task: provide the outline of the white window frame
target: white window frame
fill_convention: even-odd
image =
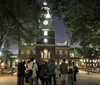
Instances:
[[[63,51],[61,50],[59,50],[59,55],[63,55]]]

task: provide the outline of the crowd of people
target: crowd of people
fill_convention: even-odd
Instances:
[[[56,78],[56,71],[55,71],[57,68],[57,66],[55,65],[53,60],[52,59],[49,63],[45,61],[44,61],[41,63],[40,63],[36,61],[34,63],[34,59],[33,58],[29,58],[31,59],[26,63],[21,61],[18,62],[18,67],[17,65],[18,70],[17,75],[17,85],[25,85],[25,83],[28,85],[33,85],[33,81],[34,83],[34,85],[39,85],[39,83],[40,81],[42,85],[52,85],[53,82],[53,85],[58,85],[58,84],[56,80],[57,76]],[[63,59],[63,61],[61,65],[59,65],[59,72],[60,70],[59,78],[60,76],[59,81],[60,81],[59,85],[61,84],[62,85],[74,85],[74,84],[76,81],[76,75],[78,72],[78,67],[74,64],[76,63],[69,61],[68,63],[64,62],[67,60]]]

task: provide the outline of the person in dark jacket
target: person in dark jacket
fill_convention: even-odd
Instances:
[[[40,63],[39,65],[38,61],[36,61],[38,67],[38,71],[36,71],[36,76],[37,74],[36,79],[37,77],[37,81],[36,85],[39,85],[39,81],[38,83],[40,76]]]
[[[24,85],[25,72],[25,67],[23,62],[18,62],[18,66],[17,67],[18,71],[17,76],[17,85]]]
[[[43,63],[45,64],[42,64],[41,68],[40,77],[42,84],[43,85],[49,85],[49,72],[48,63],[46,62]]]
[[[77,80],[76,76],[79,71],[78,72],[78,67],[76,66],[74,62],[72,62],[74,68],[74,72],[73,77],[74,82],[78,81]]]

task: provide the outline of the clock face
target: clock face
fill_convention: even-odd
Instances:
[[[44,42],[47,43],[48,41],[48,39],[44,39]]]
[[[44,20],[43,23],[44,25],[48,25],[48,21],[46,20]]]

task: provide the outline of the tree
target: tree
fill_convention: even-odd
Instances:
[[[53,4],[52,11],[53,9],[53,14],[57,17],[63,20],[64,23],[67,28],[68,32],[70,38],[72,43],[77,42],[79,42],[82,47],[86,50],[86,48],[89,49],[87,48],[91,49],[95,49],[95,50],[100,48],[100,42],[99,44],[100,40],[100,16],[99,18],[100,12],[100,1],[98,0],[82,0],[84,1],[78,0],[57,0],[55,1],[53,0],[49,1]],[[90,48],[90,45],[92,45],[92,48]]]
[[[41,11],[42,13],[41,6],[40,2],[37,2],[37,0],[29,0],[31,1],[27,0],[0,0],[0,47],[1,49],[4,44],[5,46],[5,43],[9,43],[6,41],[11,40],[19,42],[17,41],[22,40],[31,37],[33,40],[34,38],[39,36],[40,28],[39,29],[39,24],[38,20],[42,18],[40,18]]]

